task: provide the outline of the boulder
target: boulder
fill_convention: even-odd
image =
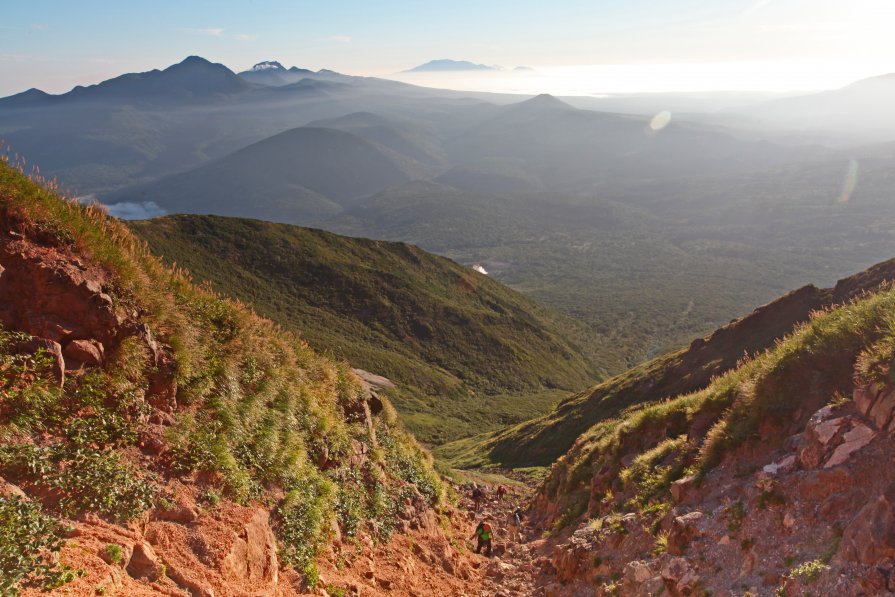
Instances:
[[[868,415],[879,394],[880,390],[876,384],[871,383],[860,385],[853,390],[853,399],[859,412],[865,415]]]
[[[150,516],[150,520],[157,520],[175,522],[181,524],[188,524],[194,521],[198,518],[198,514],[196,510],[188,504],[184,503],[178,503],[169,509],[159,507],[152,511]]]
[[[67,363],[71,364],[70,368],[77,368],[73,365],[100,366],[104,363],[105,356],[103,344],[96,340],[86,340],[80,339],[71,341],[64,347],[63,354]]]
[[[766,465],[763,467],[762,472],[770,476],[775,476],[779,474],[784,474],[794,471],[796,464],[796,455],[790,455],[777,462]]]
[[[702,524],[704,516],[702,512],[695,511],[684,515],[676,517],[673,521],[668,537],[668,553],[672,555],[683,555],[690,543],[697,538],[703,535]]]
[[[698,482],[696,476],[687,476],[673,482],[670,489],[671,495],[674,502],[678,504],[690,501],[694,501],[698,498],[699,490]]]
[[[238,537],[231,545],[229,551],[221,563],[222,575],[226,578],[253,581],[261,581],[276,584],[278,580],[278,570],[277,547],[276,539],[269,524],[269,514],[266,510],[258,509],[252,517],[243,527]]]
[[[23,490],[16,485],[5,481],[1,475],[0,478],[0,495],[11,497],[17,497],[23,500],[27,500],[27,496]]]
[[[893,411],[895,411],[895,392],[888,389],[881,392],[867,415],[873,422],[877,429],[883,430],[887,428],[892,421],[893,417]]]
[[[849,458],[851,454],[862,448],[871,442],[877,434],[874,431],[865,425],[856,422],[854,427],[843,435],[843,442],[837,446],[830,457],[824,465],[824,468],[830,468],[842,464]]]
[[[630,561],[623,570],[621,585],[621,594],[633,597],[651,597],[662,594],[665,590],[663,581],[660,575],[654,574],[646,562],[638,561]]]
[[[855,561],[865,564],[874,564],[883,558],[895,557],[895,483],[891,483],[882,494],[865,505],[852,520],[845,529],[838,552],[839,557],[848,561]]]
[[[700,578],[689,564],[685,558],[677,557],[669,560],[663,567],[661,571],[661,577],[669,594],[673,597],[688,597],[695,594]]]
[[[132,554],[126,568],[127,572],[131,577],[139,579],[144,578],[154,582],[159,577],[159,573],[162,568],[162,563],[150,544],[144,541],[140,541],[135,544],[133,548]]]
[[[42,350],[50,356],[52,364],[54,377],[58,382],[60,387],[64,384],[65,376],[65,362],[61,345],[57,342],[49,339],[36,337],[31,337],[29,340],[18,343],[12,347],[12,353],[19,354],[27,353],[32,354]]]

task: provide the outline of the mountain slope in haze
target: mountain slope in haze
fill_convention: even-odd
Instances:
[[[49,591],[78,595],[238,594],[305,595],[319,582],[316,562],[336,536],[368,544],[388,542],[402,522],[446,543],[432,509],[444,499],[442,485],[427,456],[398,424],[388,401],[371,393],[347,368],[313,351],[297,337],[247,309],[190,283],[184,273],[164,267],[126,228],[97,209],[68,201],[23,176],[4,159],[0,164],[0,478],[0,536],[4,552],[0,579],[3,595]]]
[[[438,443],[523,419],[546,410],[563,392],[584,387],[595,372],[567,337],[573,324],[483,275],[409,245],[344,237],[321,231],[250,220],[193,216],[171,216],[131,223],[131,227],[158,254],[186,268],[197,278],[211,281],[218,291],[253,305],[255,309],[286,327],[301,330],[302,336],[315,347],[350,361],[353,365],[394,380],[399,388],[389,391],[410,428],[424,441]]]
[[[469,71],[490,71],[501,70],[497,67],[474,63],[469,61],[446,59],[436,59],[420,65],[405,71],[409,73],[418,72],[446,72]]]
[[[814,312],[848,301],[875,290],[884,282],[895,279],[895,259],[839,281],[834,288],[822,289],[806,286],[762,307],[682,349],[660,356],[609,379],[587,391],[562,401],[553,411],[537,419],[488,435],[459,441],[439,448],[439,456],[459,466],[494,464],[505,466],[547,466],[570,449],[580,435],[603,420],[611,420],[628,410],[704,389],[715,377],[737,367],[744,355],[753,355],[773,347],[775,343],[811,317]]]
[[[184,213],[208,213],[296,223],[323,219],[341,211],[341,206],[350,204],[363,197],[410,180],[414,175],[411,161],[383,147],[346,132],[318,127],[300,127],[271,137],[197,169],[168,177],[156,182],[112,194],[107,199],[108,203],[153,201],[168,211]]]
[[[891,141],[895,132],[895,116],[890,108],[895,100],[895,72],[857,81],[839,89],[771,100],[750,106],[731,110],[786,129],[794,129],[832,131],[852,141],[871,142]]]
[[[720,129],[671,119],[668,123],[655,124],[648,118],[577,109],[547,93],[515,104],[499,107],[492,116],[450,137],[446,143],[449,159],[456,166],[497,174],[515,170],[536,177],[542,187],[552,190],[581,191],[597,187],[606,180],[622,180],[627,177],[670,178],[758,170],[781,164],[796,155],[810,152],[804,148],[797,149],[739,138]]]
[[[313,121],[307,126],[327,128],[345,131],[397,152],[419,163],[422,171],[427,165],[432,174],[441,172],[445,163],[445,153],[437,131],[432,127],[418,121],[404,121],[394,118],[385,118],[380,115],[369,112],[357,112],[336,118]]]

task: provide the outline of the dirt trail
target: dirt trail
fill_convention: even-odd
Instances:
[[[523,522],[517,536],[513,538],[512,515],[518,506],[524,511],[530,500],[530,488],[513,488],[501,501],[496,498],[496,486],[485,486],[487,498],[477,515],[474,511],[474,506],[467,490],[458,504],[458,509],[469,518],[469,530],[465,538],[478,573],[476,580],[479,587],[471,593],[483,597],[528,597],[538,593],[536,579],[538,572],[535,561],[545,555],[545,541],[538,538],[539,533],[528,524],[527,517],[523,515]],[[494,543],[492,556],[474,554],[475,540],[468,540],[480,520],[490,521],[494,530]]]
[[[524,518],[520,537],[510,537],[511,516],[516,507],[526,508],[531,500],[531,489],[515,486],[503,500],[496,500],[496,485],[482,485],[487,497],[478,514],[474,510],[469,487],[457,488],[461,498],[440,524],[441,530],[435,533],[414,529],[403,535],[395,535],[389,543],[380,546],[366,545],[358,552],[346,545],[332,553],[321,564],[321,583],[313,595],[362,595],[366,597],[415,597],[430,596],[447,597],[527,597],[544,594],[540,587],[553,580],[542,572],[549,548],[539,532],[530,528]],[[479,520],[489,521],[494,531],[493,551],[490,557],[475,553],[475,541],[471,538]]]

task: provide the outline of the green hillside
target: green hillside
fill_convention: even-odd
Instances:
[[[321,231],[280,224],[210,216],[175,216],[131,223],[132,229],[148,242],[154,252],[188,269],[196,278],[210,281],[216,290],[251,304],[262,314],[300,333],[315,347],[351,361],[352,365],[392,379],[399,387],[390,393],[409,427],[425,442],[437,443],[485,431],[543,414],[556,400],[591,383],[597,374],[567,337],[581,334],[573,323],[479,273],[407,244],[344,237]]]

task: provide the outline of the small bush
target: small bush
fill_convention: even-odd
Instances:
[[[283,561],[299,570],[304,570],[311,565],[328,536],[334,489],[329,481],[311,469],[307,469],[306,474],[287,494],[277,510],[277,528],[283,546],[282,553]]]
[[[119,564],[123,557],[123,550],[121,546],[117,544],[107,544],[105,550],[110,562],[114,564]]]
[[[813,583],[819,578],[822,573],[830,568],[820,560],[813,560],[801,564],[790,572],[789,578],[796,579],[806,583]]]
[[[20,585],[32,586],[48,590],[59,587],[74,578],[75,572],[54,562],[53,557],[61,548],[64,542],[62,536],[63,528],[57,520],[43,513],[36,502],[27,501],[17,497],[0,496],[0,595],[19,595]]]
[[[727,517],[728,522],[727,527],[730,532],[735,532],[739,531],[745,518],[745,508],[743,502],[737,501],[728,505],[724,508],[724,512]]]
[[[62,443],[46,448],[39,448],[32,445],[3,446],[0,450],[0,470],[14,478],[36,478],[42,485],[60,490],[63,496],[60,502],[60,510],[69,515],[81,512],[98,512],[120,521],[130,521],[155,505],[156,489],[154,483],[141,477],[131,465],[125,464],[115,452],[102,452],[80,447],[71,448]]]

